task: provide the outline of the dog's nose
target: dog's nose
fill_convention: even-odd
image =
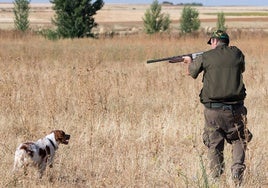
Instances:
[[[70,135],[66,134],[65,137],[66,139],[70,139]]]

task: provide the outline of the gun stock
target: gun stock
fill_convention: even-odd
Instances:
[[[177,56],[170,57],[157,59],[148,60],[147,63],[147,64],[154,63],[158,62],[167,61],[170,63],[178,63],[183,61],[185,59],[182,57],[186,56],[190,56],[193,60],[194,59],[198,56],[202,55],[204,53],[202,52],[197,52],[199,53],[188,54]]]

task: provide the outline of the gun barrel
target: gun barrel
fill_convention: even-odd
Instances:
[[[149,60],[148,59],[147,64],[152,63],[164,61],[167,61],[171,59],[170,57],[168,58],[154,59]]]

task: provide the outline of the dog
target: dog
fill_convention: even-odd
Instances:
[[[35,142],[25,142],[19,145],[15,152],[14,166],[13,171],[14,172],[19,171],[17,170],[22,169],[24,170],[24,174],[27,175],[27,172],[28,166],[33,166],[37,167],[39,176],[39,178],[42,178],[44,172],[47,166],[51,167],[52,169],[53,165],[53,162],[56,150],[58,149],[59,145],[59,144],[63,144],[67,145],[69,143],[70,135],[66,134],[65,133],[64,131],[60,130],[54,130],[48,135],[43,138],[40,139]]]

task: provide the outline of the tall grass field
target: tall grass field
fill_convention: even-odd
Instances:
[[[81,39],[50,41],[35,35],[22,35],[9,31],[0,31],[0,159],[0,187],[64,187],[68,188],[83,187],[179,188],[211,187],[216,188],[230,188],[234,187],[231,177],[230,166],[232,162],[231,146],[226,144],[224,155],[226,164],[225,172],[219,182],[213,182],[210,178],[210,172],[208,168],[207,150],[201,141],[204,123],[203,106],[199,101],[199,93],[202,86],[202,74],[195,80],[186,75],[186,66],[180,63],[172,64],[164,62],[147,65],[145,60],[209,50],[207,43],[208,36],[178,37],[163,35],[150,36],[141,34],[132,36],[94,39]],[[268,161],[267,157],[268,133],[268,67],[267,60],[268,36],[264,34],[230,33],[231,45],[237,45],[246,56],[246,71],[243,75],[247,90],[245,104],[248,109],[248,126],[254,136],[247,149],[246,156],[246,168],[243,188],[268,188]],[[38,140],[55,129],[61,129],[72,136],[68,145],[60,145],[57,151],[53,168],[48,168],[42,179],[36,178],[34,169],[27,175],[12,173],[15,149],[21,142]]]

